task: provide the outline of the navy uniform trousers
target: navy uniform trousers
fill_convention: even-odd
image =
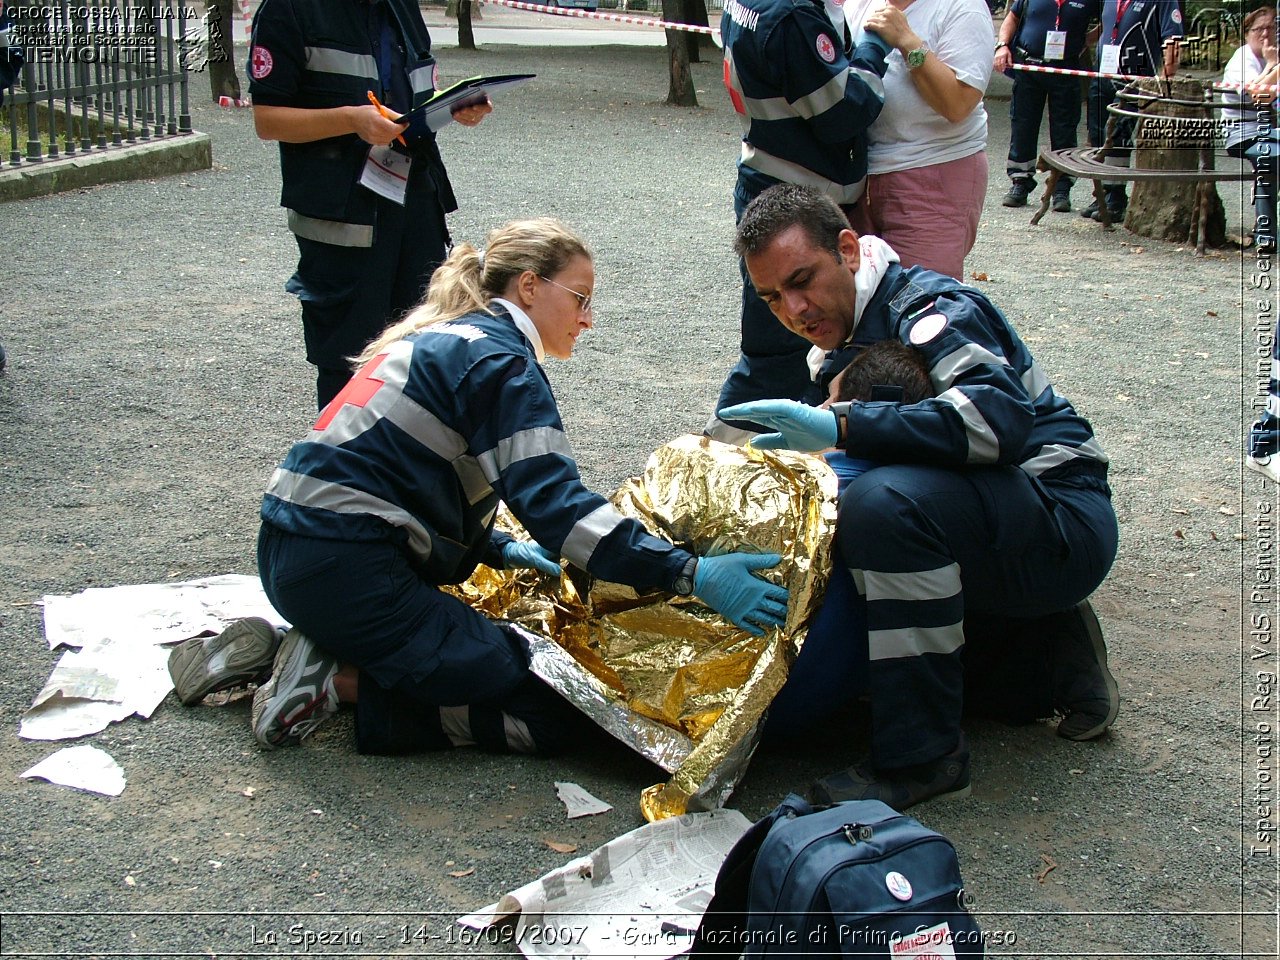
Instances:
[[[564,749],[573,709],[528,672],[528,654],[522,640],[419,577],[410,566],[407,554],[391,542],[338,541],[300,536],[263,522],[258,543],[258,565],[265,592],[275,608],[328,655],[360,669],[356,722],[357,747],[361,753],[386,755],[413,753],[472,743],[491,751],[554,754]]]
[[[1013,180],[1024,179],[1034,183],[1041,122],[1047,103],[1051,149],[1057,150],[1077,147],[1077,131],[1081,115],[1081,91],[1079,77],[1020,71],[1015,76],[1010,104],[1011,131],[1006,173]],[[1073,180],[1064,176],[1059,182],[1070,186]]]
[[[428,174],[414,172],[404,207],[382,197],[377,197],[372,247],[341,246],[296,236],[300,256],[297,269],[285,287],[301,301],[307,360],[317,367],[317,407],[322,410],[350,379],[350,360],[387,327],[420,301],[433,272],[445,256],[448,236],[443,211]],[[363,186],[351,185],[352,190],[366,190]]]
[[[840,500],[836,538],[838,547],[866,604],[868,654],[867,685],[871,700],[872,760],[878,768],[904,767],[932,760],[952,750],[958,741],[964,696],[964,623],[966,616],[1029,619],[1067,610],[1090,595],[1106,576],[1117,550],[1118,528],[1105,483],[1091,478],[1053,482],[1035,479],[1017,467],[947,469],[915,465],[880,466],[853,481]]]

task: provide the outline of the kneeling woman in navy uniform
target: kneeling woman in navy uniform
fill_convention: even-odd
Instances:
[[[255,738],[267,749],[297,743],[346,702],[356,702],[358,748],[364,753],[398,753],[474,744],[491,749],[551,754],[565,746],[565,704],[530,673],[522,641],[437,587],[466,580],[481,561],[496,568],[531,567],[559,576],[559,556],[602,579],[696,596],[727,618],[754,634],[785,619],[787,591],[751,574],[780,562],[776,555],[733,554],[700,558],[651,535],[582,484],[542,362],[546,355],[566,360],[592,320],[593,262],[586,244],[556,220],[537,219],[510,223],[490,234],[485,252],[460,243],[433,276],[427,299],[364,351],[356,374],[274,473],[264,498],[259,549],[260,576],[273,606],[295,626],[280,642],[264,622],[241,621],[217,637],[190,641],[175,650],[170,668],[183,703],[272,669],[270,679],[255,693],[252,715]],[[505,503],[537,542],[521,543],[492,528],[499,500]]]

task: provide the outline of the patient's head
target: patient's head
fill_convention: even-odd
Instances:
[[[876,343],[862,350],[847,367],[832,380],[827,404],[834,402],[884,400],[909,404],[916,403],[935,394],[924,356],[920,351],[896,340],[884,340]]]

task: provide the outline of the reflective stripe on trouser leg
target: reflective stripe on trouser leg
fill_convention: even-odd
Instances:
[[[959,567],[949,554],[940,529],[911,494],[888,483],[861,483],[859,477],[842,500],[837,536],[859,591],[865,596],[869,647],[868,678],[872,716],[872,760],[878,768],[902,767],[929,761],[949,751],[957,741],[963,695],[963,597]],[[873,479],[878,470],[865,475]]]

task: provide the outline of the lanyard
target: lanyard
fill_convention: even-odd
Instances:
[[[381,97],[384,102],[390,103],[392,76],[392,27],[389,17],[390,12],[386,3],[375,0],[372,7],[378,31],[377,58]]]
[[[1118,42],[1119,32],[1119,26],[1126,12],[1133,0],[1117,0],[1115,21],[1114,21],[1111,41],[1113,44]]]
[[[1063,6],[1068,0],[1056,0],[1057,10],[1055,16],[1055,31],[1061,31],[1061,10]]]

